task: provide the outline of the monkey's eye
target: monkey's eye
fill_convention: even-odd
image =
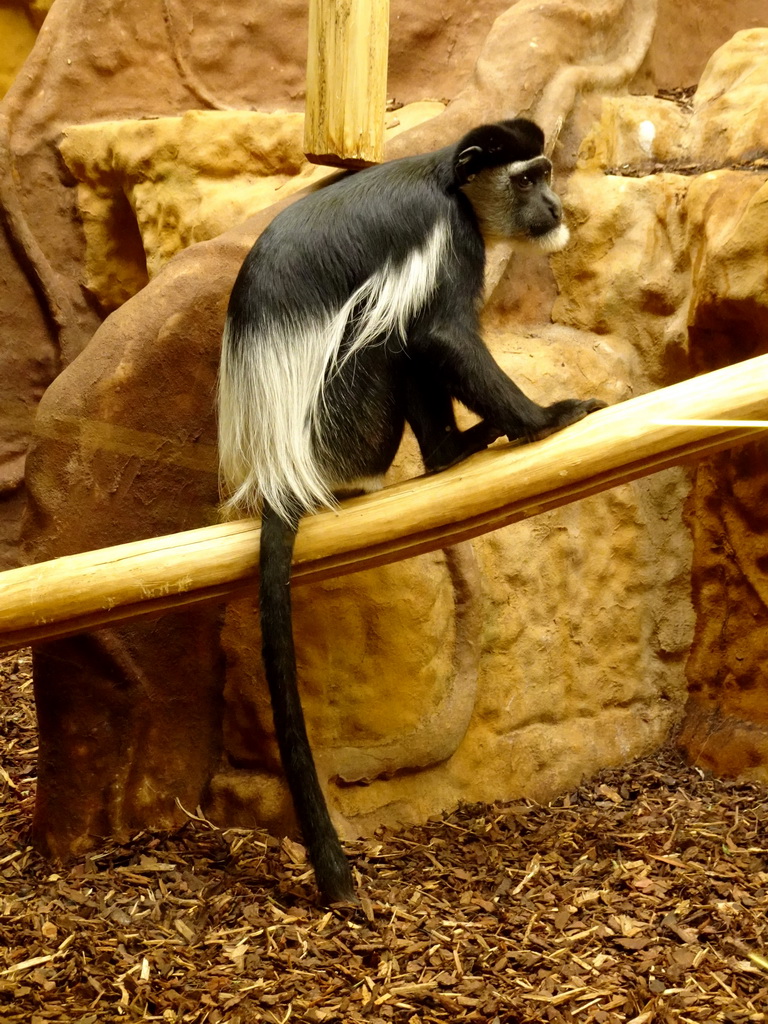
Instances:
[[[522,191],[527,191],[531,189],[534,183],[531,177],[525,174],[516,176],[513,180],[516,187],[517,188]]]

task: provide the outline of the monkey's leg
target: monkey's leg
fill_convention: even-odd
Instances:
[[[457,314],[455,323],[436,329],[418,339],[418,354],[432,363],[451,394],[488,422],[498,425],[499,431],[510,439],[534,440],[561,429],[582,419],[590,413],[604,407],[605,403],[595,399],[564,399],[545,407],[533,402],[499,367],[477,332],[469,327],[464,318]]]
[[[351,870],[331,820],[318,777],[308,738],[298,689],[292,623],[290,584],[291,561],[298,523],[289,526],[269,506],[265,506],[262,519],[260,558],[260,610],[262,629],[263,657],[270,694],[276,733],[283,766],[300,826],[314,867],[317,883],[323,897],[330,903],[355,899]]]
[[[428,382],[416,359],[409,364],[410,373],[406,385],[406,417],[412,428],[418,442],[425,468],[429,472],[438,472],[485,448],[503,434],[501,430],[484,420],[463,432],[456,424],[452,401],[449,393],[433,372]]]

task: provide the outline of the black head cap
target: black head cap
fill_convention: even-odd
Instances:
[[[478,126],[471,131],[457,144],[453,160],[455,180],[460,185],[465,184],[471,176],[483,170],[514,162],[530,160],[543,153],[544,133],[534,122],[521,118]]]

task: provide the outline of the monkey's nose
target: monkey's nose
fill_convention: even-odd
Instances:
[[[555,224],[559,223],[562,217],[562,204],[559,198],[554,194],[545,197],[545,202],[548,209]]]

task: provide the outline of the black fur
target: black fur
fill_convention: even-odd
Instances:
[[[364,282],[386,265],[392,272],[425,244],[437,225],[445,225],[450,236],[430,298],[410,318],[403,338],[394,333],[365,346],[347,360],[340,359],[328,372],[321,411],[313,439],[315,455],[327,479],[338,484],[383,474],[393,461],[406,421],[413,427],[427,471],[438,471],[481,449],[500,436],[530,440],[567,426],[600,406],[599,401],[568,399],[543,408],[530,400],[496,364],[479,334],[478,311],[483,285],[485,251],[478,213],[462,190],[471,178],[509,163],[532,160],[543,154],[543,134],[532,122],[517,120],[478,127],[454,146],[376,167],[343,179],[299,201],[278,216],[260,238],[243,264],[230,300],[228,340],[236,373],[239,358],[248,346],[265,344],[275,323],[287,324],[302,318],[316,322],[339,309]],[[307,738],[296,679],[289,584],[291,557],[299,516],[309,510],[296,501],[291,515],[279,516],[270,506],[263,509],[260,595],[264,660],[283,765],[322,896],[329,902],[353,898],[352,876],[326,808]],[[542,179],[528,200],[518,195],[510,182],[508,203],[513,209],[512,232],[532,236],[559,224],[560,203]],[[452,401],[458,399],[483,419],[476,427],[459,432]],[[353,315],[339,356],[354,340],[356,328]],[[524,213],[528,202],[538,203],[536,217]]]
[[[323,896],[331,902],[349,899],[354,893],[350,866],[342,851],[321,790],[306,730],[296,679],[296,662],[292,635],[290,579],[291,561],[298,522],[287,523],[268,507],[263,509],[260,557],[260,603],[263,641],[262,654],[269,687],[276,734],[282,761],[296,811]]]
[[[516,119],[477,127],[467,134],[457,146],[454,167],[456,177],[460,184],[464,184],[470,176],[484,170],[519,161],[531,160],[543,153],[544,135],[538,125],[524,119]]]

